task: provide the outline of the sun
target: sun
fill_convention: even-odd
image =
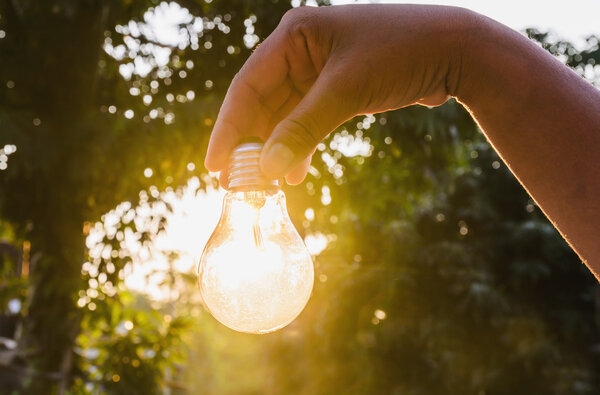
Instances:
[[[180,194],[170,191],[161,193],[161,198],[170,204],[173,211],[166,216],[167,222],[164,232],[159,234],[149,246],[148,251],[135,258],[127,271],[124,281],[126,287],[130,290],[146,294],[155,300],[164,300],[173,298],[173,288],[163,284],[169,270],[182,273],[194,273],[204,247],[219,219],[224,190],[208,186],[205,190],[199,188],[200,184],[198,178],[193,176],[181,190]],[[171,261],[168,257],[176,253],[176,258]]]

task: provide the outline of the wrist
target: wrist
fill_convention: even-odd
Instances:
[[[481,52],[481,42],[488,40],[479,38],[487,33],[489,21],[483,16],[465,8],[458,7],[434,6],[439,10],[443,10],[443,15],[435,22],[436,26],[434,33],[430,38],[428,45],[434,49],[436,56],[429,60],[438,66],[438,70],[445,70],[444,93],[452,97],[461,98],[469,95],[472,89],[482,82],[478,74],[473,71],[480,66],[477,62]]]
[[[482,62],[481,58],[485,49],[487,39],[484,38],[488,31],[489,20],[485,17],[473,11],[466,9],[460,9],[456,32],[453,38],[452,48],[455,55],[451,57],[450,71],[447,78],[447,84],[448,94],[462,101],[467,97],[471,97],[473,90],[479,88],[481,81],[478,71]]]
[[[460,57],[460,72],[457,81],[451,94],[470,109],[486,102],[493,101],[495,106],[503,107],[503,98],[509,98],[508,102],[504,103],[514,108],[515,98],[524,98],[528,96],[529,81],[525,78],[532,69],[530,52],[531,43],[519,33],[496,21],[471,11],[467,11],[459,49]]]

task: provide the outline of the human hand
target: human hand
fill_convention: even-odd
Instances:
[[[231,83],[212,132],[205,164],[210,171],[221,171],[221,185],[227,187],[226,172],[229,154],[242,137],[257,136],[266,141],[261,158],[261,171],[273,178],[285,177],[289,184],[299,184],[305,177],[316,145],[341,123],[359,114],[375,113],[415,104],[434,106],[443,104],[456,90],[461,77],[462,45],[465,36],[464,32],[473,18],[469,11],[455,7],[408,5],[349,5],[317,8],[307,7],[293,9],[284,15],[278,27],[253,53]]]

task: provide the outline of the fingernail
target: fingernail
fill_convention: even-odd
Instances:
[[[294,158],[294,153],[284,144],[277,142],[272,145],[264,155],[261,162],[263,170],[269,175],[274,176],[283,176],[285,171],[289,168]]]

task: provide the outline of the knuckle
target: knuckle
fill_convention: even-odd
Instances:
[[[298,19],[302,19],[312,12],[310,12],[312,7],[294,7],[285,12],[281,20],[287,23],[292,22]]]
[[[292,8],[285,13],[282,19],[282,23],[288,33],[293,37],[300,35],[304,35],[305,33],[313,28],[316,17],[316,13],[311,9],[314,7],[299,7],[297,8]]]
[[[303,155],[311,152],[321,140],[319,130],[313,117],[309,115],[304,115],[300,117],[288,118],[282,121],[280,126],[286,131],[285,136],[283,136],[290,147],[294,147],[298,153]]]

